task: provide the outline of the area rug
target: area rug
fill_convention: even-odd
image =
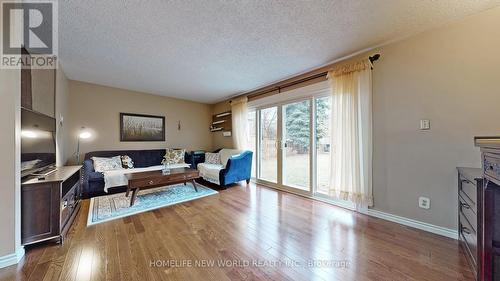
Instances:
[[[195,191],[192,183],[187,183],[187,185],[179,184],[166,187],[162,187],[139,191],[134,205],[130,207],[130,198],[131,194],[127,197],[122,193],[115,194],[91,198],[87,223],[88,226],[116,219],[125,217],[144,212],[176,204],[193,200],[219,193],[207,187],[197,184],[198,192]]]

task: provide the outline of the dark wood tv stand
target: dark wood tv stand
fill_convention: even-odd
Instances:
[[[81,176],[80,174],[81,166],[66,166],[62,167],[58,167],[56,171],[48,175],[43,179],[39,179],[34,177],[23,180],[21,186],[21,241],[23,245],[27,245],[53,239],[61,243],[63,242],[64,238],[80,208],[81,193],[80,182]]]
[[[478,218],[478,235],[479,239],[477,247],[478,251],[478,280],[487,281],[500,280],[500,137],[475,137],[475,145],[480,148],[481,152],[482,166],[482,182],[481,195],[482,203],[479,208],[481,214]]]

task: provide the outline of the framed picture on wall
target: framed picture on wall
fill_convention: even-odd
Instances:
[[[166,137],[165,122],[165,116],[156,116],[140,114],[126,113],[120,113],[120,141],[124,142],[129,141],[165,141]]]

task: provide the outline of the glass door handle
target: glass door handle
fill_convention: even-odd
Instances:
[[[279,140],[278,143],[278,147],[281,149],[283,149],[287,147],[287,142],[282,140]]]
[[[282,140],[277,140],[276,143],[278,149],[282,149],[287,147],[287,143]]]

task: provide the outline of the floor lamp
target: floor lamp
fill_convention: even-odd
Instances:
[[[87,139],[91,137],[92,136],[91,133],[85,130],[85,127],[81,127],[80,132],[77,139],[77,149],[76,153],[77,159],[77,165],[81,164],[80,163],[80,140],[83,139]]]

